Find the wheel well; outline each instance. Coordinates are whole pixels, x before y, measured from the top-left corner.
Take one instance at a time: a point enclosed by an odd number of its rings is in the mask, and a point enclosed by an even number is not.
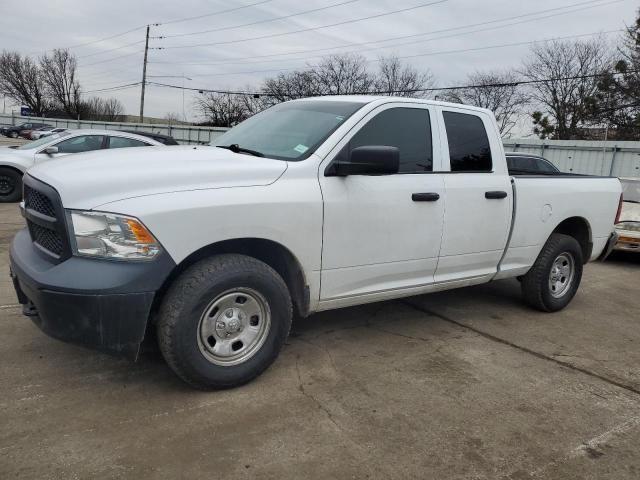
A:
[[[276,242],[269,240],[257,238],[244,238],[223,241],[206,246],[193,253],[186,258],[176,267],[165,281],[156,298],[158,306],[168,287],[182,272],[195,263],[201,260],[215,255],[227,253],[242,254],[258,259],[271,267],[283,278],[290,292],[295,311],[299,316],[307,316],[309,308],[309,293],[302,268],[296,258],[287,248]]]
[[[584,264],[588,262],[592,252],[593,246],[591,239],[591,229],[587,220],[581,217],[571,217],[563,221],[556,227],[552,233],[558,233],[570,236],[576,239],[580,245],[583,255]]]
[[[24,172],[17,168],[13,166],[9,165],[0,165],[0,169],[6,169],[14,171],[20,175],[24,175]]]

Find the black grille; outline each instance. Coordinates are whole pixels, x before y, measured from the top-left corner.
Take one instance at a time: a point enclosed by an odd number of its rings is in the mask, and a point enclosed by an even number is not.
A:
[[[25,207],[47,216],[55,218],[55,210],[53,204],[49,198],[40,192],[26,185],[25,184],[24,191]]]
[[[35,246],[50,259],[57,263],[63,261],[71,256],[71,252],[64,214],[64,210],[58,192],[50,186],[33,178],[26,174],[23,178],[24,192],[24,213],[31,238]]]
[[[29,222],[29,227],[33,241],[45,249],[57,256],[61,256],[63,252],[64,247],[62,239],[57,232],[41,226],[33,222]]]

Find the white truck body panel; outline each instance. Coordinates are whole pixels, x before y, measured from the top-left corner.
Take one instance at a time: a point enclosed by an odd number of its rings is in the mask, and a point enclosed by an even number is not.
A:
[[[168,147],[84,154],[64,162],[33,167],[29,174],[57,188],[65,208],[101,210],[135,216],[147,226],[178,265],[197,250],[232,239],[257,238],[276,242],[290,251],[300,265],[310,297],[309,312],[480,283],[524,274],[532,265],[555,226],[569,217],[579,217],[588,221],[593,247],[591,258],[599,256],[612,230],[621,187],[617,179],[566,177],[509,177],[501,141],[493,114],[483,109],[436,102],[386,97],[337,97],[337,100],[360,102],[364,105],[335,130],[307,159],[297,162],[255,157],[213,147]],[[407,107],[428,110],[432,129],[433,171],[420,174],[325,176],[325,170],[345,144],[367,121],[386,109]],[[481,119],[488,135],[493,163],[492,172],[452,173],[442,111],[472,114]],[[420,203],[412,201],[412,193],[433,192],[440,195],[438,202]],[[506,198],[490,200],[484,197],[487,191],[506,191]]]

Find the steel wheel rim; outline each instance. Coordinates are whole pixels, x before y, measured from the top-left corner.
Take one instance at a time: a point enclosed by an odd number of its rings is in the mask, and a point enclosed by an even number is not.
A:
[[[559,298],[566,294],[572,285],[575,274],[575,261],[573,256],[568,252],[563,252],[557,256],[552,265],[549,276],[549,288],[551,295],[555,298]]]
[[[15,181],[10,177],[6,175],[0,175],[0,195],[8,195],[14,192],[15,186]]]
[[[216,365],[227,366],[237,365],[245,362],[256,354],[264,344],[271,328],[271,312],[267,301],[259,292],[248,288],[237,288],[224,292],[214,299],[205,309],[198,324],[197,334],[199,349],[208,361]]]

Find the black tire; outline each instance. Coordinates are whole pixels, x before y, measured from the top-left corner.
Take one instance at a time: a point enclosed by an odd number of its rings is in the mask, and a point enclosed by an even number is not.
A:
[[[531,269],[522,278],[521,286],[525,301],[532,307],[545,312],[553,312],[565,308],[571,301],[575,295],[580,284],[583,270],[583,257],[582,250],[578,242],[573,237],[555,233],[550,236]],[[566,287],[561,285],[554,291],[550,284],[550,279],[555,260],[559,261],[558,265],[571,264],[572,276]],[[556,274],[560,278],[569,278],[560,274]]]
[[[19,138],[17,137],[19,136],[17,132],[13,131],[9,133],[9,137],[13,139]]]
[[[289,334],[292,318],[292,303],[287,286],[277,272],[263,262],[248,256],[233,254],[225,254],[202,260],[185,270],[170,286],[161,304],[157,325],[159,347],[164,358],[177,375],[193,387],[204,390],[230,388],[249,382],[268,368],[275,361]],[[230,365],[220,365],[212,362],[206,355],[206,346],[203,347],[200,324],[209,318],[205,315],[213,302],[234,289],[246,289],[257,293],[265,300],[270,312],[270,326],[263,337],[263,342],[250,357],[238,364]],[[215,322],[217,326],[219,318],[223,320],[221,311]]]
[[[0,167],[0,203],[17,202],[21,200],[22,196],[22,174],[19,172],[13,169],[5,167]]]

